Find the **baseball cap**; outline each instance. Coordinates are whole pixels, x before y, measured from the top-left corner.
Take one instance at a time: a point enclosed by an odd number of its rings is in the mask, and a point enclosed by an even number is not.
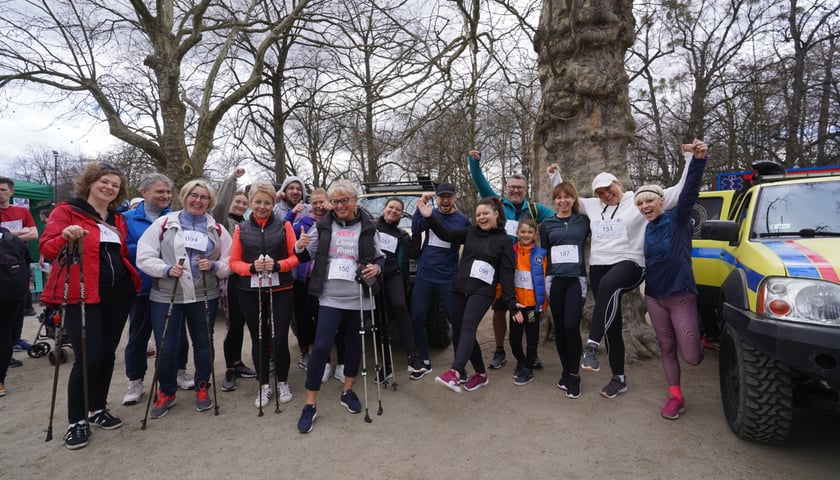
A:
[[[599,188],[608,187],[613,182],[618,180],[613,174],[602,172],[597,175],[592,182],[592,190],[593,194]]]
[[[454,195],[456,194],[456,190],[454,185],[450,183],[439,183],[434,194],[439,195],[447,194]]]

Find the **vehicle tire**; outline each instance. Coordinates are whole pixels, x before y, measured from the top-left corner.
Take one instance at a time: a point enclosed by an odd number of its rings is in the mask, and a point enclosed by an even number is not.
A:
[[[793,410],[792,379],[790,368],[754,348],[743,340],[732,326],[726,325],[721,338],[719,368],[721,399],[726,420],[733,433],[740,438],[763,443],[778,444],[783,442],[789,434]]]
[[[450,323],[448,319],[448,315],[445,307],[440,300],[439,296],[436,294],[430,307],[425,324],[430,346],[434,348],[444,348],[448,346],[451,340]]]

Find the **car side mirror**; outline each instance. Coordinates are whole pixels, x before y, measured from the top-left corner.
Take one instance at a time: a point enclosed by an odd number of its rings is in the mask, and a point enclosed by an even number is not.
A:
[[[725,241],[732,244],[738,241],[739,226],[736,222],[729,220],[707,220],[701,224],[701,238],[708,240]]]

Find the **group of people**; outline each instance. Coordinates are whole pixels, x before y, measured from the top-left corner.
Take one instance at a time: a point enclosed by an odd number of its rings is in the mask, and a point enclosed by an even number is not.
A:
[[[289,329],[296,325],[300,368],[306,369],[305,402],[297,426],[301,433],[311,432],[317,415],[317,399],[322,383],[332,376],[343,382],[339,402],[351,413],[362,412],[362,403],[353,389],[356,378],[365,368],[363,316],[371,318],[384,337],[383,316],[395,320],[406,351],[410,378],[416,381],[433,372],[424,322],[432,295],[439,295],[452,325],[453,361],[434,381],[454,391],[473,391],[489,384],[487,369],[499,369],[506,361],[504,341],[506,331],[516,363],[513,374],[516,386],[530,383],[541,364],[537,354],[540,318],[550,307],[562,372],[557,385],[570,398],[581,397],[581,369],[599,371],[599,344],[604,338],[613,377],[600,393],[608,399],[627,391],[620,297],[647,278],[646,301],[661,350],[670,394],[661,415],[676,419],[686,406],[680,388],[678,350],[691,365],[702,359],[696,311],[696,289],[691,272],[689,218],[706,161],[706,145],[699,141],[684,147],[690,160],[678,184],[666,189],[651,185],[625,192],[614,175],[602,172],[591,182],[595,198],[579,198],[576,187],[561,178],[556,163],[549,167],[554,208],[528,201],[526,178],[514,174],[508,181],[504,198],[493,192],[480,170],[480,153],[469,152],[470,171],[481,196],[472,221],[456,207],[455,185],[439,183],[433,208],[430,193],[417,200],[410,235],[397,226],[406,206],[398,199],[388,199],[381,217],[375,220],[359,208],[357,185],[338,179],[327,190],[315,189],[307,200],[303,180],[289,176],[277,192],[270,182],[255,182],[242,192],[235,185],[245,171],[238,167],[217,192],[203,180],[188,181],[178,192],[183,210],[170,211],[173,182],[158,172],[147,175],[139,186],[142,199],[132,210],[117,213],[127,196],[127,180],[120,170],[106,163],[89,163],[75,182],[76,197],[56,205],[39,240],[41,254],[53,264],[40,300],[59,309],[75,356],[68,383],[68,430],[63,439],[70,450],[86,446],[93,426],[113,430],[122,424],[106,407],[116,353],[127,318],[130,326],[124,359],[129,385],[122,404],[137,404],[145,393],[146,346],[153,333],[157,354],[147,415],[159,419],[175,406],[178,389],[194,389],[196,411],[213,409],[213,324],[218,307],[224,310],[226,322],[222,391],[236,390],[236,378],[257,378],[255,408],[291,401]],[[480,320],[492,307],[497,348],[486,366],[476,335]],[[581,341],[580,322],[588,284],[596,302],[586,346]],[[374,381],[385,382],[393,375],[393,359],[384,357]],[[250,333],[252,369],[240,359],[246,324]],[[409,298],[407,294],[409,258],[418,258],[417,274]],[[190,337],[195,376],[186,373]],[[588,280],[583,246],[591,238]],[[334,373],[329,359],[335,345],[337,361]],[[5,365],[0,364],[0,387],[5,377]],[[10,356],[0,348],[0,361]],[[468,361],[475,372],[467,376]]]

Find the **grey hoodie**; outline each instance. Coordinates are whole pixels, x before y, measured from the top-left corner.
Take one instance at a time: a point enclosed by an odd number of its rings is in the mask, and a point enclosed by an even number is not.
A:
[[[274,213],[283,221],[289,220],[293,223],[302,217],[309,215],[310,210],[311,208],[309,204],[304,204],[304,210],[298,214],[293,218],[286,218],[287,213],[295,206],[289,204],[285,199],[276,203],[273,209]],[[300,184],[304,194],[304,199],[306,194],[305,182],[300,177],[294,176],[289,176],[282,183],[280,191],[285,192],[287,187],[292,183],[296,182]]]

